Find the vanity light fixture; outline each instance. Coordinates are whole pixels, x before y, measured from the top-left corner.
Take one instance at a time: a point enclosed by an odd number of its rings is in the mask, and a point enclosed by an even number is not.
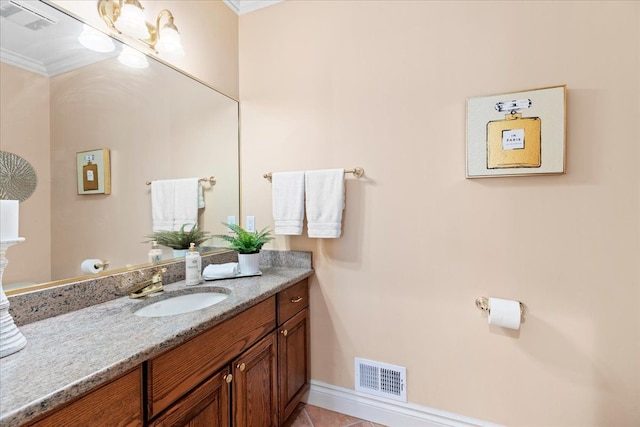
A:
[[[185,55],[182,47],[178,30],[174,23],[174,17],[168,9],[164,9],[158,13],[155,25],[145,21],[143,8],[138,0],[98,0],[98,13],[103,20],[111,30],[119,34],[132,37],[142,42],[155,53],[177,56]],[[161,26],[162,18],[166,18],[166,23]]]
[[[166,54],[174,56],[184,56],[184,51],[181,42],[181,37],[177,28],[174,23],[174,18],[172,14],[169,10],[165,9],[158,14],[156,27],[158,32],[155,45],[155,49],[161,54]],[[160,27],[160,21],[163,16],[166,16],[168,20],[167,23]]]

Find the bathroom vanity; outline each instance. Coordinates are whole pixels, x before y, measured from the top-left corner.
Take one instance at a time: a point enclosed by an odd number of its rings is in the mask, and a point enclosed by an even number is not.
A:
[[[227,299],[211,307],[185,314],[155,318],[142,318],[133,314],[142,305],[154,302],[121,298],[22,326],[29,344],[23,351],[0,360],[1,424],[5,426],[117,426],[259,426],[278,426],[287,419],[309,386],[309,305],[308,278],[314,271],[309,268],[268,268],[258,277],[208,282],[195,288],[214,288],[230,292]],[[188,292],[182,281],[165,287],[165,292],[154,298],[165,298],[173,293]]]

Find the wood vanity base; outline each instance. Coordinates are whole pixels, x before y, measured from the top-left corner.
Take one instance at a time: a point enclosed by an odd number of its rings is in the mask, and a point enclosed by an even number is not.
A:
[[[284,423],[309,387],[310,374],[309,363],[310,336],[308,278],[292,286],[156,357],[151,359],[116,379],[95,389],[66,405],[25,425],[42,427],[57,426],[62,427],[111,426],[128,427],[141,426],[238,427],[277,426]]]

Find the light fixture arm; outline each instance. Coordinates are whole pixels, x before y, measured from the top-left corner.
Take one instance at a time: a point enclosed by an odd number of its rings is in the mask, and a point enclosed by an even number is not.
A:
[[[177,32],[178,31],[174,23],[174,17],[172,13],[167,9],[162,9],[159,13],[157,17],[156,26],[157,29],[160,30],[160,23],[162,16],[166,15],[168,18],[168,22],[164,25],[166,26],[173,29]]]
[[[167,9],[162,9],[158,14],[155,27],[151,24],[147,22],[146,24],[150,35],[149,39],[143,41],[155,51],[155,47],[160,37],[160,23],[163,16],[168,16],[168,22],[165,26],[172,28],[177,31],[177,29],[174,24],[174,18],[171,12]]]
[[[122,0],[99,0],[97,6],[99,15],[109,28],[119,34],[123,33],[115,26],[115,22],[119,17],[121,13],[122,4]]]
[[[172,13],[167,9],[163,9],[158,13],[155,28],[152,24],[146,23],[150,34],[150,38],[143,41],[151,47],[157,54],[156,45],[160,38],[161,24],[161,20],[163,16],[167,16],[167,22],[164,26],[172,29],[178,32],[178,30],[174,23],[174,17]]]

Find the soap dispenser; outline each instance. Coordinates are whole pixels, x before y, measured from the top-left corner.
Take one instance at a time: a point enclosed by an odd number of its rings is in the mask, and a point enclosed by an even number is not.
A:
[[[202,281],[201,254],[197,251],[194,243],[190,243],[190,247],[185,257],[185,281],[187,286],[192,286],[200,284]]]
[[[151,241],[152,245],[152,246],[148,253],[148,259],[150,263],[156,263],[162,260],[162,249],[160,249],[156,240]]]

